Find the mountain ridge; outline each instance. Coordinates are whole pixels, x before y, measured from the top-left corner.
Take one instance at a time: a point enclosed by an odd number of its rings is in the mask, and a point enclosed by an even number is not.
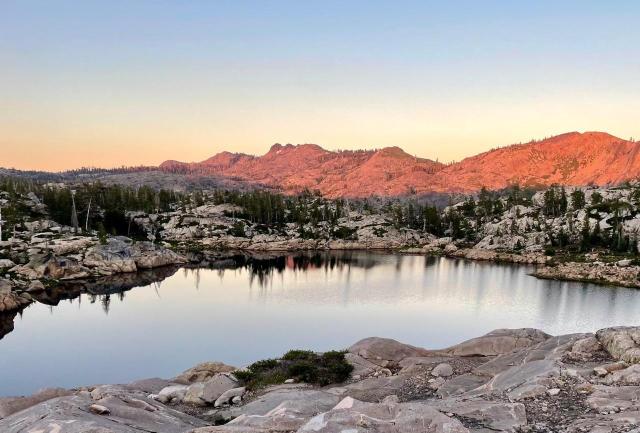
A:
[[[318,190],[327,197],[362,197],[376,195],[384,196],[436,192],[473,192],[482,188],[499,189],[516,183],[526,186],[609,184],[617,183],[640,176],[640,143],[622,139],[605,132],[590,131],[586,132],[570,132],[543,139],[500,147],[465,158],[460,161],[448,164],[414,156],[395,146],[374,150],[353,150],[331,151],[310,143],[296,145],[275,143],[265,154],[258,156],[223,151],[201,162],[188,163],[172,160],[163,162],[158,168],[167,172],[207,176],[214,175],[271,186],[293,192],[305,189]]]

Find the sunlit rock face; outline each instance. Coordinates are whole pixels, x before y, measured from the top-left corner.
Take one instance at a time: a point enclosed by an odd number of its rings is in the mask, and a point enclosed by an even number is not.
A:
[[[164,172],[217,176],[280,188],[286,191],[299,191],[305,188],[319,191],[327,197],[367,197],[373,195],[383,196],[435,192],[473,192],[481,188],[498,189],[517,183],[524,185],[549,186],[553,184],[578,185],[616,183],[637,177],[640,173],[639,143],[624,140],[603,132],[573,132],[538,141],[504,147],[467,158],[457,163],[447,165],[408,154],[398,147],[390,147],[375,151],[354,151],[332,152],[313,144],[293,145],[275,145],[261,157],[223,152],[199,163],[185,163],[168,160],[159,166]]]

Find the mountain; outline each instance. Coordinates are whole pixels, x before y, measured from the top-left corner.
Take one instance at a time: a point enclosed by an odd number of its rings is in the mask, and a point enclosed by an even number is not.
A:
[[[412,172],[421,175],[430,175],[444,168],[443,164],[426,159],[418,158],[408,154],[398,147],[390,147],[375,151],[329,151],[315,144],[288,145],[274,144],[267,153],[259,157],[222,152],[204,161],[196,163],[185,163],[174,161],[166,161],[160,165],[160,169],[168,172],[198,175],[222,175],[234,179],[282,188],[287,191],[299,191],[306,188],[320,191],[325,195],[331,197],[346,196],[399,195],[408,193],[413,185]]]
[[[314,144],[286,145],[274,144],[266,154],[259,156],[223,152],[199,163],[165,162],[159,168],[167,172],[215,176],[297,192],[305,188],[318,190],[328,197],[364,197],[372,195],[401,195],[411,193],[454,192],[473,192],[481,188],[500,189],[517,183],[523,186],[613,184],[640,177],[640,143],[619,138],[603,132],[571,132],[542,140],[508,146],[482,153],[448,165],[410,155],[398,147],[389,147],[378,150],[332,152]]]
[[[517,183],[522,185],[547,186],[554,184],[571,185],[604,184],[614,184],[640,176],[640,143],[624,140],[609,134],[600,132],[571,132],[543,140],[500,148],[467,158],[440,171],[434,180],[433,187],[444,190],[474,191],[484,186],[490,189],[502,188]]]
[[[205,176],[213,176],[280,188],[286,191],[299,191],[305,188],[317,190],[329,197],[349,196],[360,197],[375,195],[401,195],[411,193],[450,192],[472,192],[484,187],[498,189],[517,183],[530,186],[605,184],[613,184],[640,176],[640,143],[624,140],[603,132],[572,132],[542,140],[495,149],[448,165],[410,155],[398,147],[389,147],[378,150],[354,151],[329,151],[315,144],[287,145],[275,144],[262,157],[238,153],[222,152],[202,162],[190,163],[167,161],[160,165],[160,169],[166,172]]]

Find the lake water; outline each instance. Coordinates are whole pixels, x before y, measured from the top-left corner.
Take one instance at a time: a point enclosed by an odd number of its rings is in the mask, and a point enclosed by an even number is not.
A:
[[[441,348],[501,327],[536,327],[552,334],[591,331],[611,325],[637,325],[640,321],[640,291],[588,284],[539,280],[528,275],[532,267],[417,256],[352,252],[343,252],[256,259],[239,258],[226,262],[226,269],[179,269],[160,282],[109,295],[85,294],[54,306],[35,303],[14,319],[15,329],[0,340],[0,395],[28,394],[44,386],[72,386],[105,383],[121,383],[147,377],[172,377],[199,362],[215,360],[238,366],[267,357],[273,357],[293,348],[320,350],[345,348],[363,337],[382,336],[429,348]]]

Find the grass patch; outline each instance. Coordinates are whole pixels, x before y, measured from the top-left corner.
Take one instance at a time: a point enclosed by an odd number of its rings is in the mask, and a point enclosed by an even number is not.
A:
[[[286,379],[293,379],[297,381],[323,386],[331,384],[344,382],[349,376],[354,367],[345,360],[346,351],[331,351],[320,354],[303,350],[291,350],[283,355],[280,359],[269,359],[258,361],[248,366],[246,370],[235,372],[236,377],[249,389],[258,389],[270,385],[283,383]]]

